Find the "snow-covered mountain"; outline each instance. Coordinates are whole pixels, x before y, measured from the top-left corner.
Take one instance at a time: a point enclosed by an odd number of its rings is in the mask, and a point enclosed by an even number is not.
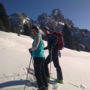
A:
[[[51,30],[61,31],[65,33],[65,35],[63,35],[65,40],[66,37],[65,43],[66,48],[67,47],[67,43],[66,42],[70,43],[69,44],[68,48],[74,49],[80,51],[86,51],[90,52],[90,46],[89,48],[90,44],[90,41],[89,43],[90,37],[90,31],[86,29],[81,29],[75,26],[72,20],[65,18],[64,16],[59,9],[55,9],[51,11],[53,12],[49,15],[45,13],[42,14],[38,16],[38,18],[36,22],[37,22],[37,26],[38,24],[42,29],[44,26],[48,26],[50,29]],[[64,26],[67,25],[67,27]],[[69,41],[68,39],[69,37]],[[70,34],[67,34],[68,33]]]
[[[18,33],[18,31],[21,35],[21,33],[26,35],[30,35],[29,32],[30,34],[29,29],[31,28],[32,20],[33,19],[31,19],[24,13],[16,13],[9,16],[9,18],[11,23],[12,31],[13,32]]]
[[[24,89],[24,82],[26,75],[26,71],[25,73],[26,66],[27,68],[31,57],[28,51],[29,48],[31,47],[32,43],[33,40],[30,37],[22,35],[21,36],[17,36],[17,34],[13,33],[8,33],[0,31],[0,90],[20,90]],[[90,69],[90,53],[82,52],[78,52],[74,50],[70,50],[70,49],[65,48],[61,51],[62,55],[60,59],[59,57],[60,65],[61,65],[64,79],[64,84],[60,85],[59,83],[58,85],[59,89],[57,90],[90,90],[90,72],[89,67]],[[53,63],[51,63],[51,70],[52,76],[56,78],[56,73],[55,69],[53,65]],[[27,87],[26,90],[32,90],[32,88],[31,87]],[[45,51],[45,56],[49,55],[48,54],[48,51]],[[51,87],[50,85],[49,90],[52,90],[52,86]],[[43,43],[46,45],[46,42]],[[33,65],[30,66],[33,67]]]
[[[74,49],[80,51],[85,51],[90,52],[90,41],[89,43],[90,37],[90,31],[86,29],[81,29],[75,26],[72,20],[65,18],[64,16],[59,9],[55,9],[51,11],[53,12],[49,15],[46,13],[42,13],[42,14],[38,16],[37,20],[33,20],[30,18],[24,13],[16,13],[9,16],[9,19],[11,23],[11,32],[19,33],[18,34],[18,35],[22,34],[30,36],[28,35],[31,35],[31,27],[32,25],[36,25],[40,27],[41,29],[45,26],[48,26],[50,29],[51,30],[61,31],[65,33],[65,35],[63,35],[65,40],[66,37],[66,40],[64,41],[65,43],[65,47],[72,49]],[[65,27],[66,24],[67,26],[67,28],[63,28]],[[69,32],[69,36],[67,33],[65,32]],[[70,39],[67,39],[68,37]],[[68,41],[68,45],[67,43]]]
[[[51,14],[49,15],[45,13],[42,13],[42,14],[38,16],[37,21],[39,22],[40,26],[40,27],[47,26],[51,29],[54,30],[62,30],[62,27],[66,24],[70,27],[74,27],[74,23],[69,19],[65,18],[64,16],[59,9],[53,9]]]

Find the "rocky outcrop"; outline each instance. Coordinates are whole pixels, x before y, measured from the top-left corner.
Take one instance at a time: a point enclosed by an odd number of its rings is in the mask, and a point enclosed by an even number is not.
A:
[[[30,30],[32,22],[32,19],[28,18],[26,14],[24,13],[16,13],[9,16],[9,17],[11,24],[12,28],[12,32],[18,33],[18,35],[21,34],[30,35]]]

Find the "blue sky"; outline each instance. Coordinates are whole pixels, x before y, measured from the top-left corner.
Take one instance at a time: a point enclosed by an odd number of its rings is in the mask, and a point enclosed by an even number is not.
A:
[[[90,31],[90,0],[0,0],[0,3],[1,1],[4,5],[8,13],[8,14],[12,14],[16,12],[24,12],[30,17],[33,19],[37,19],[37,15],[38,16],[42,13],[44,12],[50,14],[51,14],[52,10],[55,9],[60,9],[62,14],[66,17],[64,18],[68,18],[74,22],[75,26],[82,28],[89,29]]]

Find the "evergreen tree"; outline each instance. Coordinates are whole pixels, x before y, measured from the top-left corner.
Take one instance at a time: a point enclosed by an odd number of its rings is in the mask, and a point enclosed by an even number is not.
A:
[[[2,3],[0,3],[0,21],[4,24],[0,24],[0,25],[4,25],[1,27],[5,27],[5,31],[8,31],[6,32],[10,31],[10,25],[8,16],[6,11]]]
[[[30,33],[30,29],[28,25],[29,24],[24,24],[24,34],[28,36],[30,36],[31,32]]]
[[[64,39],[65,47],[69,48],[73,48],[72,35],[68,26],[65,24],[65,26],[64,26],[62,31]]]

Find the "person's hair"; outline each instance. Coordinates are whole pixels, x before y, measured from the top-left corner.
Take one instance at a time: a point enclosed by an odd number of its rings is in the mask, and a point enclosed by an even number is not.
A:
[[[38,34],[39,32],[39,28],[36,26],[32,26],[32,30],[35,30]]]

